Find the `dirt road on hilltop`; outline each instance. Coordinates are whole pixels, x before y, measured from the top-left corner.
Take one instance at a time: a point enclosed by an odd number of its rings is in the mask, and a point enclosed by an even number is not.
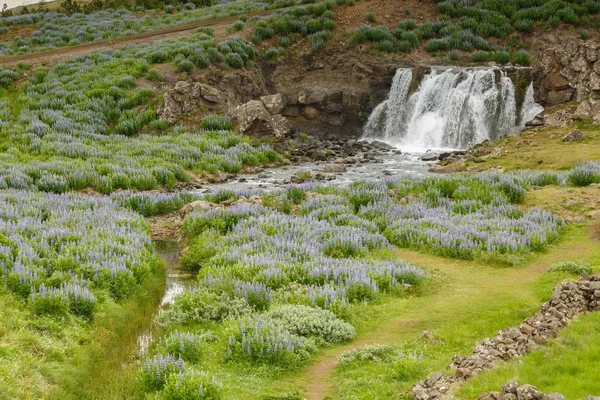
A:
[[[66,47],[59,48],[38,52],[21,55],[17,55],[0,58],[0,65],[9,67],[15,65],[20,62],[25,62],[33,66],[46,65],[51,65],[60,62],[67,61],[94,51],[111,50],[118,49],[133,44],[138,44],[149,43],[160,40],[171,39],[183,37],[192,36],[197,28],[202,27],[210,27],[215,29],[215,39],[223,38],[229,35],[225,29],[238,20],[240,16],[232,16],[172,27],[164,29],[133,35],[116,38],[109,41],[107,40]],[[247,14],[248,17],[261,16],[266,16],[281,10],[269,10]]]

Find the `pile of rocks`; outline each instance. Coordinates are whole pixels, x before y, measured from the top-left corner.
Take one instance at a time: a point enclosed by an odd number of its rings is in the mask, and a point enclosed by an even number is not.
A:
[[[576,283],[584,298],[587,303],[588,311],[600,311],[600,272],[592,277],[585,273],[584,273],[582,278],[577,281]]]
[[[335,138],[328,140],[319,140],[318,138],[297,135],[292,137],[292,142],[287,149],[282,149],[284,154],[293,162],[328,161],[333,161],[337,163],[349,164],[364,163],[372,163],[381,162],[380,157],[391,154],[400,154],[399,150],[385,143],[377,141],[370,142]]]
[[[545,394],[537,389],[536,387],[528,384],[521,386],[516,381],[507,381],[502,387],[502,392],[490,392],[482,393],[478,398],[478,400],[564,400],[564,396],[558,393],[553,393]]]
[[[213,208],[223,208],[230,207],[236,205],[248,204],[249,205],[262,205],[262,197],[257,195],[253,195],[249,197],[240,196],[237,200],[230,199],[223,201],[219,203],[215,203],[203,200],[198,200],[190,203],[181,208],[179,212],[180,216],[183,218],[189,214],[199,210],[205,210]]]
[[[414,398],[418,400],[426,400],[447,398],[444,394],[448,392],[452,384],[461,382],[469,379],[481,372],[490,369],[497,361],[504,361],[521,356],[533,350],[536,346],[547,343],[549,339],[557,337],[559,329],[567,325],[569,321],[584,312],[589,311],[600,310],[600,272],[592,277],[586,274],[576,282],[565,280],[555,288],[550,300],[542,305],[540,311],[534,316],[527,319],[518,327],[513,327],[500,331],[498,335],[491,339],[486,339],[476,344],[473,354],[467,357],[454,356],[452,365],[457,368],[454,376],[444,376],[440,373],[436,373],[431,377],[416,384],[413,389]],[[526,399],[544,400],[543,397],[530,397]],[[494,399],[500,400],[500,397],[485,397]]]

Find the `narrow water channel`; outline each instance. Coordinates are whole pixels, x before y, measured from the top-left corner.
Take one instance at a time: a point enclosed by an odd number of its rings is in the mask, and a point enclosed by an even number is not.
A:
[[[182,269],[179,261],[181,253],[181,244],[174,240],[155,240],[156,252],[163,262],[166,270],[166,280],[165,291],[162,297],[159,308],[157,310],[155,316],[161,313],[167,306],[173,302],[174,298],[195,283],[195,275]],[[145,354],[152,343],[154,339],[154,329],[151,325],[149,329],[141,334],[138,339],[138,351],[140,356]]]

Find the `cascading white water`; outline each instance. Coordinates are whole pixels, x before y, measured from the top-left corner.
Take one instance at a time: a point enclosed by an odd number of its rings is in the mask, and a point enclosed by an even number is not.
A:
[[[423,80],[415,93],[410,94],[413,76],[411,69],[398,69],[394,78],[388,99],[375,108],[365,126],[363,138],[369,140],[381,140],[408,150],[443,149],[465,149],[479,143],[519,132],[526,122],[530,121],[541,111],[541,107],[534,102],[532,85],[528,90],[519,114],[517,107],[514,84],[506,74],[498,69],[470,69],[452,68],[450,69],[433,69]]]

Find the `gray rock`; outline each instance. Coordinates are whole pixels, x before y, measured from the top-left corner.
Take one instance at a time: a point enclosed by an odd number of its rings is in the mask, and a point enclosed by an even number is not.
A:
[[[562,142],[574,142],[583,140],[585,136],[584,135],[580,130],[576,129],[575,129],[561,139]]]
[[[323,172],[328,173],[342,173],[346,172],[347,169],[346,169],[345,165],[341,164],[330,164],[332,165],[327,165],[323,170]]]
[[[282,95],[278,93],[279,94],[270,95],[261,97],[260,99],[265,107],[270,113],[274,115],[276,114],[280,114],[286,106],[286,103]]]
[[[163,100],[163,104],[158,108],[157,113],[162,119],[166,119],[171,123],[175,122],[180,115],[202,107],[218,106],[225,103],[225,97],[220,91],[210,86],[196,82],[191,83],[184,81],[178,81],[175,86],[164,95]]]
[[[509,381],[502,385],[502,388],[504,393],[517,394],[517,389],[519,388],[519,384],[517,382],[513,381]]]
[[[286,118],[280,115],[272,115],[267,109],[261,101],[253,100],[238,107],[231,112],[232,116],[238,120],[240,133],[250,136],[259,137],[270,137],[279,140],[286,138],[291,134],[292,130],[290,123]]]

